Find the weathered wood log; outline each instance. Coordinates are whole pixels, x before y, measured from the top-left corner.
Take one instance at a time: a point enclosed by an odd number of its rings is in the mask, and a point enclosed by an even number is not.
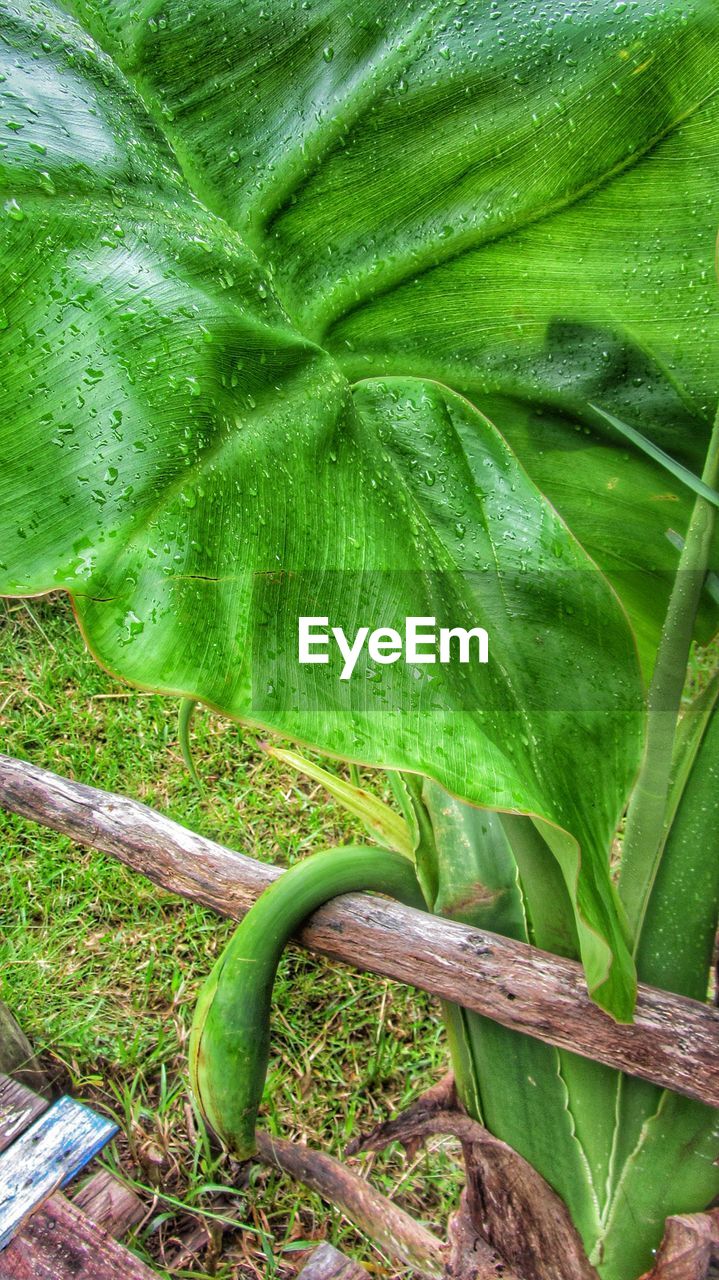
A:
[[[641,985],[633,1026],[619,1026],[590,1001],[579,964],[504,937],[412,910],[373,895],[345,895],[318,911],[300,934],[301,944],[326,956],[415,986],[495,1020],[504,1025],[712,1105],[719,1105],[719,1012],[711,1006]],[[193,833],[140,803],[68,780],[24,762],[0,755],[0,806],[59,831],[82,844],[108,852],[159,885],[231,917],[240,918],[266,886],[281,872]]]

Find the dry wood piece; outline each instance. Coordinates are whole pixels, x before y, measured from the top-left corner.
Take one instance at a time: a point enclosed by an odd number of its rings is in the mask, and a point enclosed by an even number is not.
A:
[[[368,1273],[364,1268],[341,1253],[330,1244],[321,1244],[311,1255],[307,1263],[303,1266],[298,1274],[304,1280],[367,1280]]]
[[[711,1261],[719,1261],[719,1208],[709,1212],[674,1216],[667,1219],[664,1237],[653,1268],[642,1280],[705,1280]]]
[[[257,1136],[259,1158],[291,1176],[313,1190],[336,1207],[366,1235],[391,1255],[412,1267],[423,1276],[438,1277],[442,1275],[446,1249],[440,1240],[403,1210],[375,1189],[359,1175],[334,1158],[301,1144],[271,1137],[260,1131]]]
[[[7,1006],[0,1000],[0,1073],[13,1076],[28,1087],[49,1097],[49,1083],[34,1053],[31,1045]]]
[[[71,1197],[74,1205],[79,1208],[95,1223],[100,1226],[116,1239],[121,1239],[146,1216],[146,1210],[140,1199],[132,1189],[122,1183],[106,1170],[102,1169],[96,1173]]]
[[[56,1195],[42,1206],[25,1225],[22,1231],[0,1255],[0,1280],[157,1280],[156,1274],[102,1229],[88,1219],[82,1211],[60,1195]]]
[[[634,1025],[618,1026],[589,999],[580,965],[515,941],[363,894],[346,896],[320,909],[299,937],[305,946],[338,960],[408,983],[496,1020],[502,1024],[713,1105],[719,1105],[719,1012],[710,1006],[644,986],[640,987]],[[161,886],[237,919],[280,872],[196,835],[139,803],[61,778],[47,771],[0,754],[0,803],[11,811],[64,833],[78,842],[108,852]]]
[[[449,1256],[443,1280],[523,1280],[507,1264],[504,1258],[481,1238],[473,1228],[463,1195],[460,1210],[449,1219]]]
[[[49,1103],[21,1083],[6,1076],[0,1074],[0,1154],[39,1116],[48,1109]]]
[[[597,1280],[597,1275],[587,1258],[581,1239],[572,1222],[566,1206],[540,1174],[518,1153],[464,1116],[461,1137],[466,1171],[464,1201],[469,1219],[477,1232],[527,1280]]]
[[[583,1245],[566,1207],[542,1176],[520,1155],[460,1110],[444,1109],[437,1105],[448,1085],[443,1081],[392,1120],[380,1125],[353,1145],[355,1149],[379,1151],[394,1140],[411,1149],[433,1134],[449,1134],[461,1141],[466,1173],[466,1183],[459,1219],[454,1222],[455,1239],[450,1274],[465,1277],[458,1258],[458,1239],[466,1265],[468,1254],[467,1240],[473,1235],[477,1280],[496,1274],[498,1265],[528,1280],[597,1280],[596,1272],[587,1260]]]

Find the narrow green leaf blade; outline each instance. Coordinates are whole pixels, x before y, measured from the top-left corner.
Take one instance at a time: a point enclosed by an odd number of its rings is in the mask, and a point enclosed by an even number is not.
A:
[[[187,698],[182,698],[178,719],[178,739],[183,759],[193,781],[198,790],[203,790],[194,762],[190,739],[191,726],[197,704],[194,700]]]
[[[719,493],[698,476],[682,465],[633,427],[596,405],[589,403],[589,409],[614,428],[621,435],[630,441],[660,465],[695,494],[702,497],[715,506],[719,506]]]
[[[269,746],[268,753],[298,772],[316,781],[348,811],[361,820],[378,843],[413,859],[413,846],[409,828],[405,820],[388,805],[363,788],[353,785],[297,752]]]
[[[676,751],[672,816],[638,947],[637,962],[640,978],[647,983],[700,1001],[706,1000],[719,911],[719,714],[715,680],[687,713],[680,727]],[[708,1207],[719,1192],[719,1169],[715,1163],[719,1125],[716,1112],[679,1096],[667,1094],[637,1079],[624,1076],[618,1095],[612,1195],[604,1232],[607,1276],[614,1280],[633,1280],[638,1272],[649,1265],[650,1250],[660,1243],[664,1218],[670,1213],[697,1212]],[[647,1224],[642,1238],[629,1225],[639,1220]]]
[[[646,1122],[636,1149],[623,1164],[621,1179],[594,1258],[603,1280],[633,1280],[651,1267],[653,1254],[662,1239],[666,1217],[672,1214],[697,1212],[707,1207],[719,1192],[719,1170],[715,1164],[719,1138],[719,1112],[675,1094],[665,1093],[657,1110]]]

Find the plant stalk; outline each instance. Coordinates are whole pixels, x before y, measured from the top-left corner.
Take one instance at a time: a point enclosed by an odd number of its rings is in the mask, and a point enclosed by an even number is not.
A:
[[[693,509],[670,598],[648,696],[647,734],[644,758],[629,805],[625,829],[619,888],[636,954],[645,915],[661,858],[672,762],[672,753],[695,622],[705,577],[707,573],[716,513],[714,506],[698,495]],[[719,410],[715,419],[702,476],[704,483],[714,488],[719,474]]]

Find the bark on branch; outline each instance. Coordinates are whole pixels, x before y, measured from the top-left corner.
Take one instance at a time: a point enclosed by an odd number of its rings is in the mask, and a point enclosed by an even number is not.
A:
[[[719,1011],[707,1005],[644,986],[640,987],[634,1025],[620,1027],[590,1001],[579,964],[504,937],[418,912],[369,894],[343,896],[317,912],[299,936],[303,945],[326,956],[415,986],[523,1032],[715,1106],[719,1105]],[[281,872],[193,833],[138,802],[67,780],[24,762],[0,755],[0,806],[59,831],[82,844],[107,852],[164,888],[210,907],[223,915],[240,918],[266,886]]]

